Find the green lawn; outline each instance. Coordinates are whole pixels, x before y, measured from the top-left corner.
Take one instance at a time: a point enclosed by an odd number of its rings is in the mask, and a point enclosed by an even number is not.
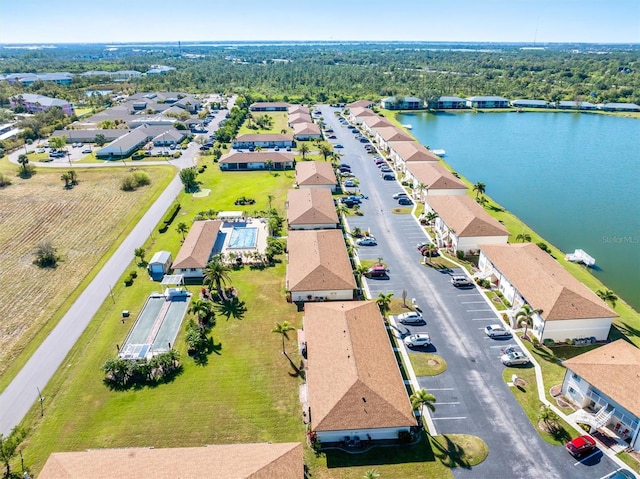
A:
[[[508,309],[504,303],[503,303],[501,298],[497,295],[495,291],[484,291],[484,293],[491,301],[493,305],[496,309],[500,311],[504,311]]]
[[[440,356],[429,353],[409,353],[409,358],[416,376],[434,376],[443,373],[447,368],[446,360]]]
[[[241,127],[238,132],[238,135],[247,134],[280,134],[284,128],[288,134],[292,134],[292,129],[287,125],[288,119],[288,112],[253,112],[251,113],[253,120],[248,118]],[[257,119],[262,116],[267,116],[273,119],[271,128],[265,129],[257,129],[249,128],[249,125],[254,124]]]

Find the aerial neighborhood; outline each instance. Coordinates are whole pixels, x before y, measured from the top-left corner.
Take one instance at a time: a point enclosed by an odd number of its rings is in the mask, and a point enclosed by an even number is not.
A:
[[[510,99],[490,94],[465,97],[463,88],[448,95],[383,89],[378,96],[318,99],[238,90],[203,93],[202,88],[169,91],[122,87],[144,80],[166,87],[187,59],[180,50],[177,62],[154,56],[147,69],[120,64],[111,71],[4,73],[0,79],[16,91],[6,102],[16,119],[0,131],[14,141],[0,164],[3,229],[0,238],[7,272],[5,313],[0,398],[0,456],[9,477],[52,479],[154,477],[261,479],[429,477],[570,477],[628,479],[640,471],[640,353],[635,310],[600,283],[594,258],[581,249],[565,255],[486,193],[492,185],[469,179],[453,167],[445,150],[430,148],[400,115],[431,121],[439,115],[506,115],[518,119],[536,115],[613,116],[640,112],[637,103],[583,100]],[[100,107],[27,92],[27,88],[67,88],[96,79]],[[229,69],[288,63],[278,58],[257,62],[234,54],[224,59]],[[41,134],[32,125],[44,115],[56,116],[55,128]]]

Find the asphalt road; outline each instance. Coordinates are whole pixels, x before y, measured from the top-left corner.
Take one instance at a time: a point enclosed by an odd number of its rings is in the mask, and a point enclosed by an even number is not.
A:
[[[108,298],[112,286],[124,272],[134,258],[134,250],[145,242],[165,213],[182,189],[182,184],[177,174],[169,185],[158,198],[111,257],[12,381],[0,395],[0,434],[8,434],[12,428],[19,424],[38,398],[38,389],[46,394],[45,386],[64,360],[66,356],[104,301]],[[193,166],[195,154],[200,146],[192,142],[180,158],[169,162],[179,168]],[[209,126],[209,132],[215,131],[220,120],[224,118],[226,110],[221,110]],[[44,167],[69,167],[67,159],[63,161],[38,164]],[[10,155],[10,160],[16,162],[21,150]],[[122,167],[122,161],[107,163],[115,167]],[[92,167],[86,164],[75,164],[74,168]],[[45,396],[43,404],[46,413],[47,400]],[[230,109],[234,100],[230,100]],[[131,168],[131,162],[126,163]],[[141,165],[151,164],[146,162]]]
[[[364,216],[348,216],[350,230],[357,226],[364,230],[369,229],[379,242],[375,247],[360,246],[357,253],[361,259],[383,258],[389,269],[389,278],[385,280],[368,279],[367,283],[373,299],[379,294],[391,292],[399,298],[406,289],[408,301],[414,298],[426,317],[426,326],[400,326],[395,332],[399,339],[412,332],[429,332],[433,345],[428,351],[442,356],[447,363],[447,372],[437,376],[418,378],[419,384],[437,397],[436,410],[432,418],[438,433],[463,433],[476,435],[486,442],[490,451],[487,460],[473,468],[458,467],[453,470],[455,478],[574,478],[579,479],[600,478],[618,467],[608,457],[600,452],[581,461],[574,460],[563,448],[549,445],[536,432],[502,377],[504,367],[499,360],[501,350],[511,341],[487,338],[483,330],[486,325],[500,322],[477,288],[457,289],[450,284],[450,274],[459,270],[441,272],[420,264],[422,258],[416,247],[417,243],[428,240],[420,226],[412,216],[390,213],[398,204],[391,195],[403,191],[398,181],[384,181],[372,158],[350,130],[340,124],[330,107],[321,107],[325,123],[334,129],[338,138],[332,142],[344,145],[342,162],[350,164],[353,172],[360,181],[359,191],[367,197],[361,206]]]

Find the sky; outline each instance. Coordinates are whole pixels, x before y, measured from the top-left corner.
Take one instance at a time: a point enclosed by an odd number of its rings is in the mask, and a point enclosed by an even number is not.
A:
[[[295,40],[348,41],[445,41],[468,42],[525,42],[640,43],[640,0],[267,0],[112,0],[106,1],[84,0],[0,0],[0,43],[50,44],[55,43],[99,43],[220,41]]]

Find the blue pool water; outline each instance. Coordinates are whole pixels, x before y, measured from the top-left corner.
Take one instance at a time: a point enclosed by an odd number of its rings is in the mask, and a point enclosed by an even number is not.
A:
[[[238,228],[233,228],[227,247],[230,249],[255,248],[257,244],[257,228],[249,227],[242,227]]]

